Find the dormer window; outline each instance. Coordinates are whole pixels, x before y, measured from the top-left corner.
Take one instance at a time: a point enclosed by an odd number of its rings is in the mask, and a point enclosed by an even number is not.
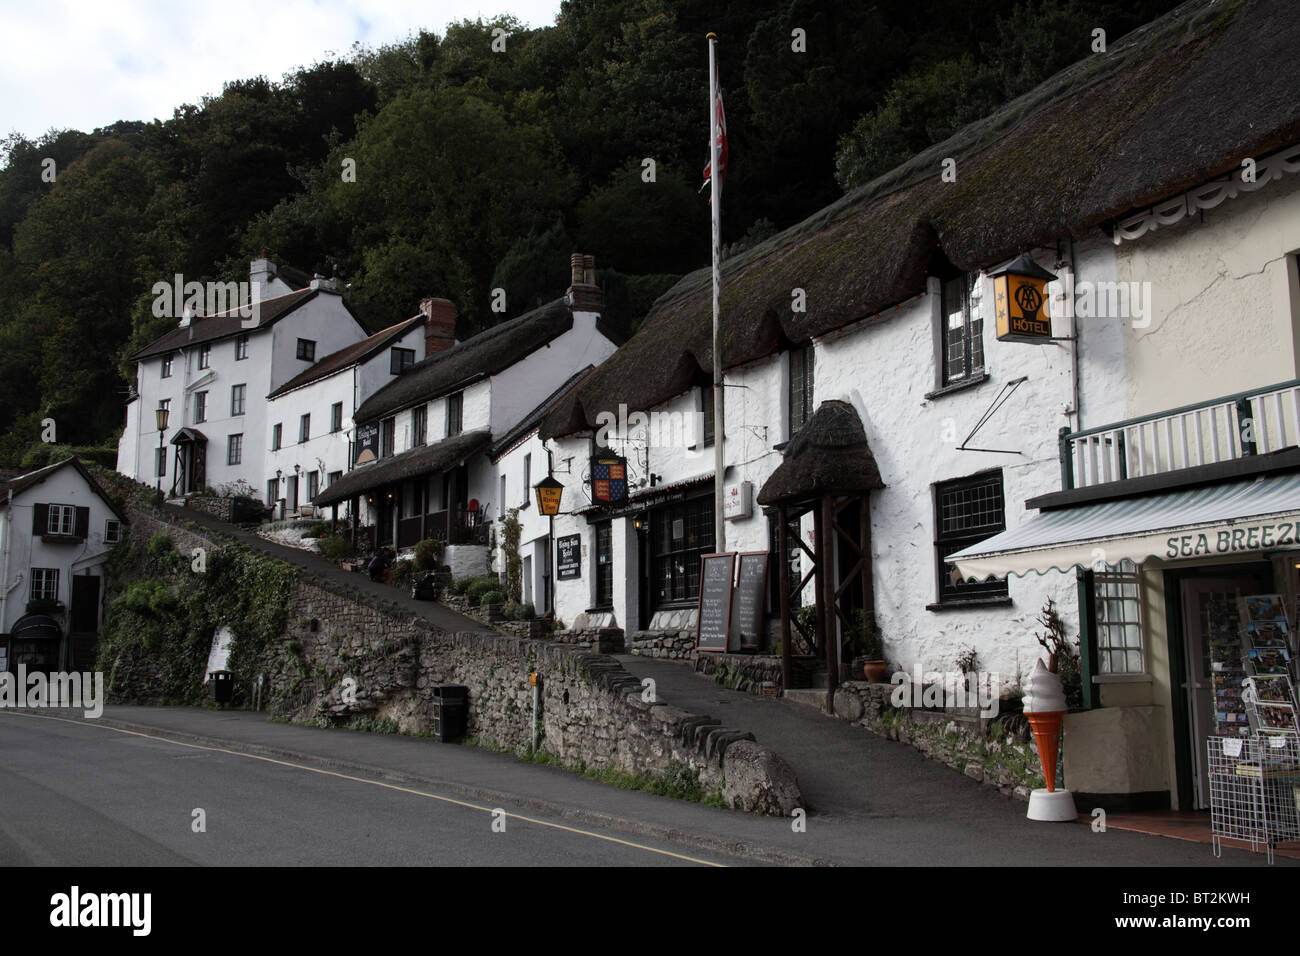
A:
[[[310,362],[314,362],[316,345],[316,341],[299,338],[297,341],[297,359]]]
[[[955,384],[981,375],[984,367],[982,340],[982,320],[973,312],[971,300],[972,284],[979,279],[964,272],[942,279],[941,317],[943,322],[942,341],[943,385]]]
[[[210,344],[205,344],[200,346],[198,353],[198,369],[208,369],[210,366],[210,360],[211,348]]]
[[[407,348],[392,348],[390,356],[390,371],[392,375],[397,375],[401,374],[403,370],[414,364],[415,350]]]
[[[173,373],[173,355],[170,353],[163,357],[160,378],[166,378],[171,377]]]

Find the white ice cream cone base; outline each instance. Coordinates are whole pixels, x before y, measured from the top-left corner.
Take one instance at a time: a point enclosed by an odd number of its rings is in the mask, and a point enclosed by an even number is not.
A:
[[[1044,787],[1031,791],[1027,815],[1028,819],[1041,822],[1074,822],[1077,818],[1077,810],[1071,792],[1067,790],[1057,790],[1050,792]]]

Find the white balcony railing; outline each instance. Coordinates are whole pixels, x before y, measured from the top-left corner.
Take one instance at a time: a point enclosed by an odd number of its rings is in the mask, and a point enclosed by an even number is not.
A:
[[[1061,434],[1062,477],[1065,489],[1078,488],[1153,475],[1252,456],[1300,445],[1300,380],[1293,381],[1083,431]]]

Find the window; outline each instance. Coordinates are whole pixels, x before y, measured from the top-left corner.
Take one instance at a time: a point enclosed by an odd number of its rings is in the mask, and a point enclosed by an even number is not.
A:
[[[529,503],[529,496],[531,485],[531,454],[525,454],[523,462],[523,477],[522,496],[523,502],[522,507],[527,507]]]
[[[282,423],[277,423],[273,426],[272,437],[272,444],[271,451],[279,450],[282,446]]]
[[[703,447],[713,447],[715,440],[715,395],[712,386],[703,386],[701,390],[702,424],[701,434]]]
[[[299,338],[297,341],[297,359],[311,362],[314,361],[316,343],[314,340],[308,340]]]
[[[249,337],[246,333],[236,338],[235,349],[235,357],[236,361],[248,359],[248,351]]]
[[[398,375],[405,369],[414,364],[415,350],[406,348],[392,348],[390,355],[390,370],[391,374]]]
[[[30,601],[57,601],[59,593],[59,569],[41,568],[31,568],[31,580]]]
[[[155,456],[155,461],[156,467],[155,469],[156,477],[166,477],[166,454],[164,448],[154,448]]]
[[[310,501],[314,499],[319,491],[319,471],[313,470],[307,474],[307,500]]]
[[[1005,518],[1002,473],[997,471],[935,485],[936,556],[939,585],[939,604],[994,598],[1006,598],[1009,593],[1006,578],[980,582],[953,582],[953,566],[946,561],[948,555],[1005,530]]]
[[[173,354],[168,354],[162,359],[161,378],[167,378],[172,376],[173,370]]]
[[[380,457],[384,458],[392,456],[395,452],[395,417],[386,419],[381,422],[380,445]]]
[[[462,430],[463,410],[463,391],[447,397],[447,426],[446,433],[448,437],[460,434]]]
[[[704,554],[711,553],[714,545],[714,530],[713,497],[706,496],[651,511],[651,587],[656,606],[695,602],[699,595],[700,558]]]
[[[343,410],[343,402],[337,402],[332,405],[331,410],[331,433],[336,433],[342,430]]]
[[[245,414],[245,408],[246,384],[232,385],[231,396],[231,416],[241,416]]]
[[[207,391],[202,391],[195,394],[195,400],[194,423],[197,424],[207,421]]]
[[[227,465],[238,465],[242,463],[242,434],[233,434],[228,437],[228,452]]]
[[[500,500],[502,503],[502,513],[500,517],[503,522],[506,514],[504,504],[507,499],[507,477],[505,474],[501,474],[499,479],[500,483]]]
[[[1146,674],[1142,633],[1140,588],[1141,580],[1137,564],[1125,558],[1117,568],[1093,573],[1093,593],[1096,611],[1096,626],[1098,657],[1098,674]]]
[[[412,410],[412,446],[423,446],[427,440],[427,406],[422,405]]]
[[[595,565],[593,577],[595,582],[595,607],[608,607],[613,605],[613,567],[612,522],[605,522],[595,526],[595,544],[594,555]]]
[[[983,371],[982,320],[976,316],[971,304],[972,277],[965,272],[942,280],[941,314],[944,322],[942,337],[943,358],[943,385],[953,384],[979,376]]]
[[[57,535],[72,536],[75,531],[75,507],[70,505],[50,504],[48,510],[46,533],[50,535]]]
[[[198,369],[206,369],[210,367],[210,362],[211,344],[204,344],[199,347],[198,358]]]
[[[811,416],[813,408],[814,362],[814,345],[810,342],[805,345],[791,350],[789,354],[789,392],[788,396],[789,422],[788,436],[792,437]]]
[[[328,473],[327,480],[327,487],[331,485],[336,481],[342,478],[344,472],[340,471],[337,471]]]
[[[310,413],[300,416],[300,426],[299,443],[304,443],[308,441],[310,437]]]
[[[113,544],[118,543],[121,539],[121,523],[119,519],[110,518],[106,520],[103,540],[105,544]]]

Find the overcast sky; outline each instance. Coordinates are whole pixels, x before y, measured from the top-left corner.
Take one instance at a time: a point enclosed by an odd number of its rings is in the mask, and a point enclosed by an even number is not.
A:
[[[372,48],[396,41],[424,27],[442,35],[447,22],[512,13],[530,27],[553,25],[561,0],[214,0],[0,0],[0,139],[15,130],[33,139],[51,128],[88,130],[120,120],[167,119],[177,106],[219,93],[225,81],[261,75],[277,80],[296,67],[347,54],[356,40]]]

